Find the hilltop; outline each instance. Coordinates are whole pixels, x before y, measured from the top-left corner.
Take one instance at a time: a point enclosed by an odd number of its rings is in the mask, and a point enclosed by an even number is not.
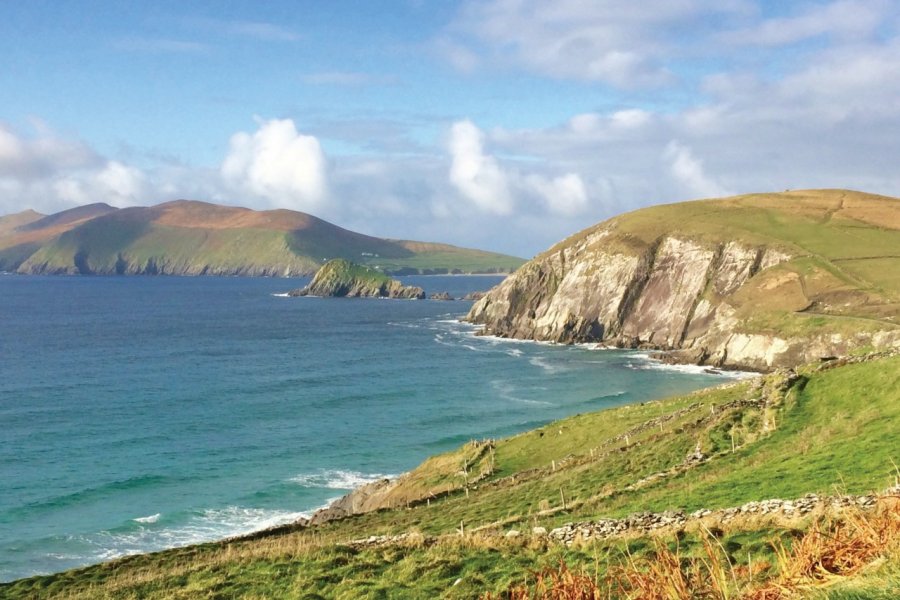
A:
[[[387,273],[406,274],[457,273],[500,273],[512,271],[524,261],[510,256],[442,244],[384,239],[349,231],[308,214],[283,209],[264,211],[192,201],[180,200],[149,207],[116,208],[101,203],[79,207],[47,216],[29,210],[0,218],[0,270],[29,274],[127,274],[311,276],[327,259],[342,258],[367,265]]]
[[[617,346],[676,350],[667,357],[676,361],[762,370],[794,365],[824,357],[900,345],[900,199],[844,190],[815,190],[749,195],[649,207],[605,221],[572,236],[534,258],[472,307],[467,320],[484,325],[486,333],[504,337],[562,342],[598,342]]]

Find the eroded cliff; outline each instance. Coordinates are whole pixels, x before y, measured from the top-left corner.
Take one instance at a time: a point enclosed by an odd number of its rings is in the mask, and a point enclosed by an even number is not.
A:
[[[641,347],[671,350],[671,360],[764,371],[864,349],[900,346],[897,275],[900,271],[900,203],[895,199],[837,190],[747,196],[653,207],[618,217],[575,235],[530,261],[473,306],[466,320],[484,325],[484,334],[567,343],[597,342],[624,347]]]

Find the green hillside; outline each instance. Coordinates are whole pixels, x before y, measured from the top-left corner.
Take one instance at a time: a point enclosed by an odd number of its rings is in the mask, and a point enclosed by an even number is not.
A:
[[[351,232],[307,214],[286,210],[260,211],[189,201],[175,201],[156,206],[115,209],[103,204],[85,206],[48,216],[26,213],[4,217],[0,225],[0,270],[24,273],[81,274],[263,275],[274,276],[312,275],[326,260],[341,258],[369,265],[388,273],[510,272],[524,261],[510,256],[440,244],[388,240]]]
[[[0,597],[131,598],[422,598],[426,597],[471,598],[490,592],[498,595],[562,561],[599,579],[621,564],[642,572],[646,560],[659,555],[661,544],[684,557],[703,557],[710,530],[716,535],[715,551],[726,563],[763,565],[743,580],[734,568],[731,597],[784,575],[775,549],[780,542],[790,549],[820,511],[723,518],[721,513],[662,528],[655,534],[627,533],[568,546],[531,530],[645,512],[717,510],[771,498],[794,499],[805,495],[864,494],[897,484],[897,434],[900,424],[900,356],[896,354],[804,367],[670,399],[575,416],[508,439],[472,444],[424,462],[384,499],[396,506],[309,528],[287,527],[242,539],[162,552],[0,586]],[[831,578],[833,597],[882,597],[900,582],[900,539],[886,539],[872,568],[852,578]],[[851,588],[866,594],[846,596],[839,590]],[[374,535],[399,536],[379,543]]]

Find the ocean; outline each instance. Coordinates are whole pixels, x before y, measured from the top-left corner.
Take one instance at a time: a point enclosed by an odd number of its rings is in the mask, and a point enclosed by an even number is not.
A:
[[[637,352],[523,342],[474,336],[475,327],[459,322],[471,302],[290,298],[277,295],[307,282],[299,279],[175,277],[49,277],[2,275],[0,287],[0,581],[59,571],[126,555],[224,538],[294,521],[363,483],[409,470],[430,455],[454,448],[470,440],[508,436],[564,416],[681,393],[724,382],[729,375],[712,375],[694,367],[668,368]],[[432,276],[403,278],[404,282],[456,296],[493,286],[501,277]]]

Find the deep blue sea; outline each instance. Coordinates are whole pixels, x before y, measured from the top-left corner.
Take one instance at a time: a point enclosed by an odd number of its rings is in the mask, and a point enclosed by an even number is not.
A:
[[[409,470],[429,455],[453,448],[471,439],[506,436],[567,415],[674,394],[722,382],[724,378],[697,370],[664,368],[639,353],[510,341],[474,336],[474,328],[457,321],[469,309],[469,302],[294,298],[276,296],[306,281],[257,278],[105,277],[35,277],[3,275],[0,284],[0,581],[57,571],[129,554],[217,539],[291,521],[308,514],[360,483]],[[495,285],[500,277],[404,277],[430,292],[447,291],[456,296]]]

